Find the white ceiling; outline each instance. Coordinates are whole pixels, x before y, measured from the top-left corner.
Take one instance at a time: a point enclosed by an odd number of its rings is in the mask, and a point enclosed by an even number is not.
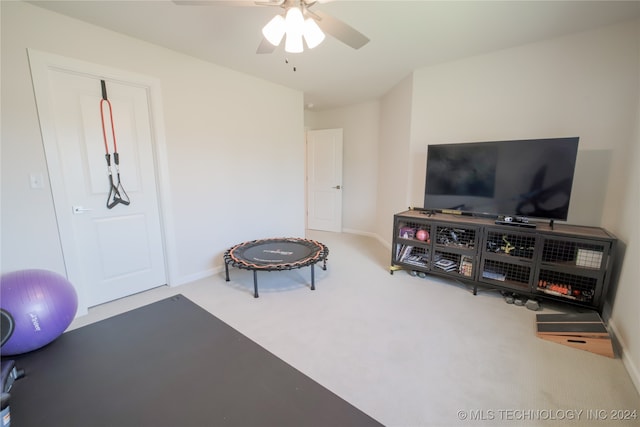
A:
[[[355,50],[330,37],[315,49],[299,54],[286,54],[282,46],[270,55],[257,55],[255,50],[262,38],[261,29],[281,8],[258,6],[248,0],[205,1],[206,5],[178,5],[169,0],[115,1],[87,0],[65,1],[29,1],[29,3],[178,51],[304,92],[305,105],[313,104],[313,108],[317,110],[375,100],[417,68],[578,32],[635,18],[640,17],[640,1],[425,1],[394,1],[340,0],[320,2],[313,7],[344,21],[369,37],[371,41],[359,50]]]

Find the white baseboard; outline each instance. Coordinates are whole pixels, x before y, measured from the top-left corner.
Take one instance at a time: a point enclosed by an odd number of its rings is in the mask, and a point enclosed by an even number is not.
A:
[[[344,233],[353,234],[376,238],[377,237],[375,233],[370,232],[361,230],[344,228],[346,229],[342,229],[343,234]]]
[[[186,284],[217,275],[224,271],[224,264],[219,266],[191,274],[178,277],[172,279],[168,286],[174,287]],[[373,238],[381,242],[386,247],[390,249],[390,245],[382,240],[376,233],[353,229],[343,229],[342,232],[352,234],[361,235]]]
[[[391,249],[391,245],[387,242],[383,240],[380,236],[375,233],[360,230],[352,229],[343,229],[342,232],[352,234],[361,235],[373,238],[377,240],[384,246],[389,249]]]
[[[220,273],[224,270],[224,266],[217,266],[219,267],[212,268],[195,273],[177,278],[168,285],[174,287],[186,284],[210,277]]]
[[[619,345],[620,349],[622,362],[626,369],[634,385],[640,394],[640,368],[634,364],[634,362],[629,356],[628,350],[626,351],[627,347],[625,343],[621,338],[615,323],[614,319],[609,319],[608,324],[610,331],[613,335],[613,339]]]

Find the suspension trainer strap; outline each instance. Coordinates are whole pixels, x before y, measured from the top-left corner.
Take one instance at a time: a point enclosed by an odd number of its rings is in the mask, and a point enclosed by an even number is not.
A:
[[[108,210],[119,204],[129,205],[130,201],[128,196],[122,185],[120,178],[119,163],[119,155],[117,150],[117,146],[114,121],[113,116],[112,106],[107,96],[106,84],[104,80],[101,80],[101,84],[102,98],[100,102],[100,109],[103,137],[109,184],[110,188],[106,204]],[[111,166],[111,156],[109,150],[109,146],[107,134],[107,127],[105,124],[105,104],[108,108],[109,112],[109,119],[111,130],[110,134],[112,138],[114,151],[113,150],[114,163],[117,175],[117,185],[113,179],[113,174]]]

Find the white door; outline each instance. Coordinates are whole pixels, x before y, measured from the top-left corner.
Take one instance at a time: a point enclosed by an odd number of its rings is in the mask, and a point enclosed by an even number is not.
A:
[[[342,179],[343,135],[342,129],[327,129],[307,131],[307,200],[308,206],[307,227],[311,229],[338,232],[342,232]]]
[[[60,234],[68,277],[74,285],[82,290],[83,304],[89,307],[166,284],[165,262],[157,192],[148,88],[126,81],[105,79],[108,98],[111,103],[119,158],[121,183],[131,201],[129,205],[119,204],[110,209],[106,206],[110,186],[107,170],[106,153],[100,114],[101,88],[101,76],[40,64],[32,74],[55,206],[59,221]],[[108,109],[104,110],[110,154],[113,150]],[[112,179],[117,182],[115,168]],[[30,51],[32,69],[34,60]]]

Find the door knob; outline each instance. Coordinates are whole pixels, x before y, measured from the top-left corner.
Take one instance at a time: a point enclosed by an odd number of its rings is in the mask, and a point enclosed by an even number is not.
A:
[[[331,188],[337,189],[341,189],[341,187],[342,186],[338,185]]]
[[[89,208],[85,208],[81,206],[73,206],[72,209],[74,214],[82,214],[85,212],[91,211],[93,210]]]

